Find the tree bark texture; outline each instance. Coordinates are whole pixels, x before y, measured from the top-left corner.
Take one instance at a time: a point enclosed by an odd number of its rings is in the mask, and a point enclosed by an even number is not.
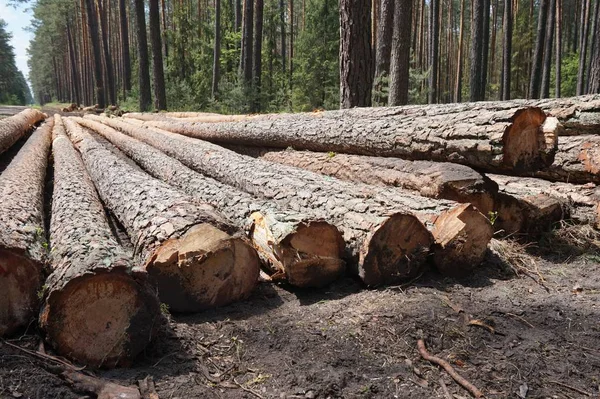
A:
[[[126,98],[131,88],[131,61],[130,54],[129,33],[129,29],[127,15],[127,0],[119,0],[120,35],[120,40],[121,44],[120,51],[121,49],[122,71],[123,97]]]
[[[85,126],[101,134],[153,176],[162,180],[194,197],[215,207],[247,233],[253,245],[269,269],[275,272],[275,279],[285,278],[290,284],[302,287],[318,287],[326,285],[340,276],[346,267],[341,259],[344,249],[343,239],[340,232],[333,226],[321,220],[312,218],[308,215],[290,211],[204,176],[188,168],[180,162],[149,145],[123,134],[112,128],[127,128],[125,123],[118,120],[92,116],[79,122]]]
[[[510,100],[511,86],[512,51],[512,39],[513,19],[512,6],[513,0],[505,0],[504,3],[505,8],[504,11],[504,31],[503,54],[501,81],[501,85],[502,89],[501,94],[501,100]]]
[[[71,139],[76,145],[103,201],[125,228],[134,246],[135,260],[142,264],[157,285],[161,301],[167,303],[172,310],[179,312],[191,312],[222,305],[247,297],[255,285],[258,275],[258,258],[255,251],[240,238],[231,235],[238,231],[208,204],[200,204],[192,198],[132,167],[115,155],[96,140],[73,120],[67,119],[65,123]]]
[[[367,107],[371,105],[371,97],[373,77],[373,68],[371,42],[371,0],[339,0],[340,28],[340,108]]]
[[[430,104],[437,103],[438,97],[438,83],[437,85],[439,74],[439,39],[440,7],[440,0],[430,0],[429,35],[429,88],[428,101]]]
[[[139,97],[139,106],[141,111],[149,111],[151,104],[151,94],[149,68],[148,47],[147,39],[145,15],[144,0],[134,0],[136,20],[136,31],[138,55],[138,67]]]
[[[165,83],[163,64],[160,21],[158,0],[149,0],[149,18],[152,54],[154,91],[155,99],[154,104],[156,110],[166,110],[167,106],[166,100]]]
[[[408,103],[408,98],[410,70],[410,42],[412,11],[412,0],[399,0],[394,8],[394,16],[392,48],[391,52],[392,56],[390,67],[389,102],[390,106],[404,105]]]
[[[107,221],[101,202],[78,154],[65,134],[61,118],[56,114],[53,136],[54,185],[50,231],[52,273],[46,283],[43,309],[40,314],[40,325],[47,334],[47,339],[60,353],[80,363],[94,367],[111,367],[130,364],[134,357],[143,350],[153,337],[160,314],[158,298],[147,282],[146,275],[142,270],[134,270],[131,255],[120,246],[114,237]]]
[[[94,0],[85,0],[86,15],[94,61],[94,74],[96,101],[100,108],[105,108],[106,104],[105,97],[105,88],[102,70],[102,57],[100,39],[98,27],[98,20]]]
[[[34,127],[39,122],[43,120],[46,116],[40,111],[33,109],[27,109],[17,114],[0,120],[0,155],[7,150],[16,142]]]
[[[548,98],[550,91],[550,84],[551,64],[553,49],[553,43],[555,27],[556,9],[556,0],[549,0],[548,11],[548,15],[546,21],[546,27],[543,63],[541,89],[541,98]]]
[[[490,171],[507,170],[515,172],[535,170],[551,164],[556,147],[556,138],[559,125],[555,118],[547,118],[539,108],[530,107],[526,108],[489,109],[484,104],[453,104],[442,106],[416,106],[335,111],[307,114],[294,114],[257,117],[245,122],[230,123],[148,122],[152,125],[195,138],[224,143],[302,149],[317,151],[331,151],[364,155],[391,156],[416,160],[448,161]]]
[[[544,50],[546,28],[546,21],[548,13],[548,5],[551,0],[540,0],[537,30],[537,37],[535,45],[535,50],[533,56],[528,99],[531,98],[535,99],[540,98]]]
[[[483,100],[483,92],[481,87],[483,68],[482,62],[484,58],[481,56],[483,49],[483,26],[484,6],[485,0],[472,0],[473,25],[471,31],[471,39],[470,82],[470,101],[479,101]]]
[[[263,22],[264,0],[255,0],[254,8],[254,27],[253,48],[252,75],[255,99],[252,108],[253,112],[260,112],[261,104],[260,97],[261,87],[262,61]]]
[[[595,30],[592,34],[595,39],[595,45],[592,52],[590,60],[589,88],[589,93],[593,93],[600,94],[600,12],[596,12]],[[596,8],[600,8],[598,4],[596,4]]]
[[[241,52],[240,63],[241,61],[241,74],[246,88],[250,88],[252,81],[252,63],[253,59],[252,55],[253,45],[253,25],[254,21],[253,14],[254,8],[253,6],[254,0],[243,0],[243,20],[242,29]]]
[[[214,37],[213,60],[212,90],[212,95],[213,99],[216,99],[220,77],[220,57],[221,35],[221,0],[215,0],[215,22]]]
[[[43,282],[42,274],[46,259],[46,239],[43,210],[45,176],[51,138],[52,120],[49,120],[35,131],[16,156],[0,176],[0,293],[0,336],[11,334],[18,328],[24,326],[33,318],[37,308],[38,300],[37,293]]]
[[[396,0],[380,0],[379,15],[374,17],[377,22],[374,26],[376,26],[375,55],[375,66],[374,89],[373,95],[375,106],[387,103],[383,90],[387,86],[386,82],[390,80],[390,65],[392,46],[392,40],[394,28],[394,8]]]

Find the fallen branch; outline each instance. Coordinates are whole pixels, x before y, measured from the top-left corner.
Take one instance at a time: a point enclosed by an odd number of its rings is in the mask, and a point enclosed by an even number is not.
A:
[[[265,398],[255,391],[249,388],[245,387],[241,384],[234,378],[233,379],[234,383],[240,388],[243,390],[252,394],[255,396],[260,399],[264,399]]]
[[[11,347],[21,351],[29,355],[37,358],[41,360],[51,361],[61,365],[66,368],[70,370],[77,371],[81,371],[86,367],[77,367],[69,362],[54,356],[49,355],[45,353],[33,351],[11,343],[5,340],[2,340],[3,343]]]
[[[464,388],[470,392],[475,398],[479,398],[483,397],[483,393],[477,388],[472,384],[464,378],[458,374],[450,364],[444,360],[432,355],[428,353],[423,339],[419,339],[417,343],[419,353],[424,359],[428,361],[436,364],[440,366],[459,384]]]
[[[589,393],[578,388],[562,383],[562,382],[550,380],[549,382],[565,388],[567,388],[574,391],[589,397],[593,395]]]

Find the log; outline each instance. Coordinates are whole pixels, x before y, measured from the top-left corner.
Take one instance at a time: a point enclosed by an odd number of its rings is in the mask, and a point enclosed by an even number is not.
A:
[[[446,199],[464,203],[472,203],[482,214],[487,215],[494,210],[494,200],[499,188],[495,184],[473,169],[463,165],[440,162],[401,160],[403,159],[305,151],[282,150],[274,148],[256,147],[228,146],[232,150],[242,154],[260,158],[269,161],[293,166],[345,180],[384,186],[392,186],[414,191],[425,197]]]
[[[256,285],[259,272],[259,260],[255,250],[236,234],[239,230],[208,204],[200,204],[192,198],[132,167],[115,155],[73,120],[64,119],[70,137],[78,149],[103,202],[113,213],[126,230],[134,247],[135,260],[148,272],[153,282],[157,285],[160,299],[176,312],[193,312],[230,303],[247,297]]]
[[[226,115],[206,113],[207,114],[197,113],[181,113],[173,112],[171,113],[127,113],[123,115],[124,118],[133,119],[144,121],[154,121],[177,122],[202,122],[206,123],[229,122],[242,121],[254,118],[255,117],[261,117],[264,115]],[[176,116],[182,114],[188,116]]]
[[[46,115],[35,109],[26,109],[17,114],[0,120],[0,154],[7,150],[9,148],[24,135],[34,127],[38,123],[46,118]]]
[[[54,184],[50,233],[52,274],[48,278],[44,288],[44,301],[39,318],[40,326],[45,332],[47,341],[61,354],[91,367],[112,367],[129,364],[147,345],[153,337],[160,314],[160,307],[155,292],[148,283],[144,270],[134,269],[131,255],[118,244],[111,231],[100,200],[79,156],[66,136],[61,118],[56,114],[53,134]]]
[[[354,183],[348,183],[299,169],[243,156],[209,143],[187,138],[156,129],[146,129],[113,119],[102,119],[108,124],[153,145],[195,170],[254,194],[286,204],[297,210],[317,210],[326,214],[345,234],[346,241],[359,265],[359,276],[369,274],[372,266],[364,263],[364,258],[359,247],[365,246],[345,232],[355,230],[357,225],[370,226],[361,220],[366,211],[375,215],[375,210],[382,216],[395,212],[416,216],[430,227],[435,241],[433,257],[437,267],[447,274],[459,274],[476,266],[481,261],[492,232],[488,220],[470,205],[462,205],[449,201],[426,199],[407,192]],[[377,278],[369,281],[378,281],[380,275],[373,273]],[[229,165],[236,173],[231,172],[225,165]],[[389,283],[384,278],[378,284]]]
[[[38,127],[0,177],[0,293],[0,336],[11,334],[17,329],[28,324],[37,312],[38,300],[37,294],[43,282],[42,274],[46,259],[46,234],[44,224],[44,189],[47,163],[51,139],[52,119]]]
[[[346,267],[343,260],[344,244],[341,234],[336,227],[322,220],[313,218],[308,215],[290,211],[254,197],[244,192],[206,177],[188,168],[180,162],[149,145],[121,133],[99,122],[101,118],[92,117],[74,119],[80,124],[99,133],[145,169],[151,175],[164,181],[198,199],[214,206],[239,227],[246,231],[253,245],[265,263],[275,274],[274,279],[286,279],[290,284],[302,287],[321,287],[330,283],[341,276]]]
[[[584,184],[592,182],[597,184],[600,183],[600,136],[592,135],[581,135],[575,136],[559,137],[558,146],[558,150],[553,164],[547,168],[531,173],[531,176],[556,181],[579,184]]]
[[[591,224],[596,227],[600,227],[600,216],[599,212],[600,194],[600,188],[592,183],[581,185],[557,182],[551,182],[541,179],[508,176],[488,174],[487,176],[499,186],[500,192],[510,194],[516,197],[521,198],[525,201],[534,203],[541,202],[549,203],[551,198],[557,203],[564,217],[585,224]],[[542,222],[542,218],[538,223]]]

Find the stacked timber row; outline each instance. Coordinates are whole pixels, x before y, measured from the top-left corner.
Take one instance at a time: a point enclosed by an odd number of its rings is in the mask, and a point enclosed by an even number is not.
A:
[[[258,252],[264,263],[275,274],[271,277],[275,280],[286,279],[290,284],[302,287],[320,287],[330,283],[342,275],[345,269],[345,264],[342,258],[344,250],[344,241],[337,228],[321,219],[279,207],[191,170],[180,162],[149,145],[121,133],[99,122],[101,117],[75,118],[78,123],[102,135],[153,176],[166,182],[203,202],[211,204],[240,227],[246,231],[254,247]]]
[[[247,297],[257,282],[259,271],[259,260],[255,250],[237,233],[238,229],[208,204],[198,202],[191,197],[133,167],[116,155],[73,120],[65,119],[68,134],[80,153],[87,170],[102,200],[125,228],[134,246],[134,258],[149,274],[153,282],[157,285],[160,299],[176,312],[191,312],[222,305]]]
[[[148,283],[143,270],[135,270],[131,256],[115,240],[108,223],[100,200],[79,156],[66,136],[60,116],[55,115],[53,142],[54,168],[54,187],[50,228],[50,237],[52,274],[48,277],[45,287],[44,303],[39,319],[48,341],[61,354],[91,367],[111,367],[128,364],[143,350],[153,337],[160,314],[158,298]]]
[[[374,109],[361,109],[257,118],[241,122],[206,123],[162,121],[146,122],[150,125],[192,137],[220,143],[255,146],[268,146],[300,149],[325,152],[330,151],[363,155],[387,156],[415,160],[447,161],[464,164],[484,171],[498,171],[525,172],[535,170],[551,165],[554,159],[558,134],[561,127],[556,118],[546,116],[542,110],[535,107],[501,109],[470,109],[457,111],[453,105],[446,107],[438,105],[425,107],[406,107]]]
[[[386,235],[379,231],[380,221],[367,217],[378,215],[379,219],[395,212],[399,215],[416,217],[430,228],[434,238],[434,261],[439,269],[450,274],[457,274],[473,268],[481,261],[492,233],[491,227],[485,217],[468,204],[459,204],[449,201],[426,199],[405,191],[385,189],[361,184],[351,184],[299,169],[250,158],[202,141],[183,138],[157,129],[146,129],[113,119],[102,119],[103,122],[159,148],[193,169],[258,196],[304,211],[321,212],[342,230],[352,255],[359,266],[359,274],[368,285],[392,283],[413,275],[419,270],[414,261],[407,264],[406,254],[417,254],[415,250],[423,245],[408,247],[404,243],[413,243],[416,235],[409,230],[388,229]],[[377,236],[383,239],[387,235],[391,241],[384,246],[373,246],[372,239]],[[383,258],[387,253],[388,259]]]
[[[29,131],[38,123],[46,118],[46,115],[39,111],[34,109],[27,109],[15,115],[0,120],[0,154],[7,150],[9,148]]]
[[[48,155],[50,151],[52,120],[49,120],[35,131],[0,177],[0,336],[11,333],[20,327],[27,325],[37,311],[38,292],[43,283],[43,271],[46,260],[46,235],[44,225],[44,189]]]

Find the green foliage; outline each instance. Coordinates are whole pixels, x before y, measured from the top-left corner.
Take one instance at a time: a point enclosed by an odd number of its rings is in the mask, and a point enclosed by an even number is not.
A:
[[[25,105],[31,103],[31,95],[25,79],[21,71],[17,68],[15,60],[14,48],[9,43],[12,36],[6,29],[6,22],[0,18],[0,104],[13,105]]]

